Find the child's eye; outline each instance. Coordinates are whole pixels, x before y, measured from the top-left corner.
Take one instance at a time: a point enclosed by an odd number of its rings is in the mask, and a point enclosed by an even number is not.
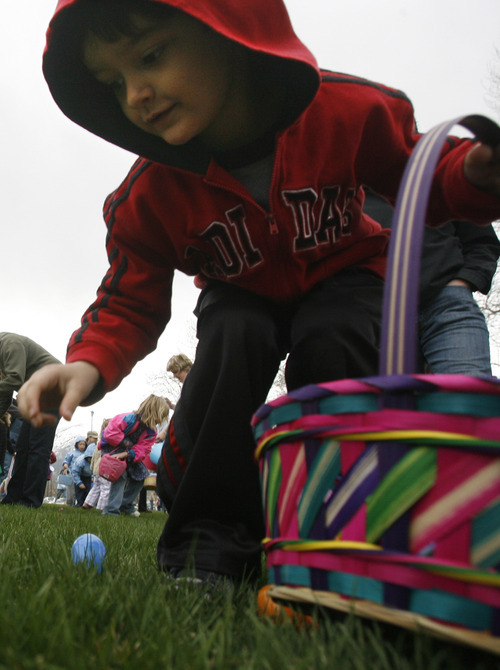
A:
[[[149,65],[153,64],[160,59],[163,54],[165,49],[165,45],[160,45],[144,54],[142,61],[144,65]]]
[[[107,86],[112,90],[114,94],[118,96],[123,89],[124,85],[123,80],[121,79],[116,79],[118,80],[114,80],[107,82],[106,83],[106,87]]]

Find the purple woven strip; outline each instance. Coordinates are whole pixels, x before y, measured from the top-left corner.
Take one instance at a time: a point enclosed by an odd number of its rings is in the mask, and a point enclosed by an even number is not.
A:
[[[481,141],[494,145],[500,143],[500,128],[486,117],[476,115],[454,119],[436,126],[419,140],[406,167],[397,198],[390,242],[387,277],[384,294],[380,370],[380,375],[405,374],[415,373],[417,344],[417,311],[421,248],[428,200],[435,168],[444,142],[453,126],[461,125],[471,130]]]

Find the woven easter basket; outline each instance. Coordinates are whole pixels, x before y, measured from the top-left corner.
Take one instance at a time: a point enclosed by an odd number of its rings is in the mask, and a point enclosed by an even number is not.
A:
[[[267,537],[264,543],[268,573],[268,595],[274,602],[314,604],[418,630],[500,654],[500,381],[492,377],[474,378],[461,375],[416,375],[418,278],[424,222],[433,173],[443,144],[453,125],[462,124],[484,142],[495,146],[500,140],[500,129],[485,117],[473,116],[442,123],[421,138],[407,166],[396,202],[384,298],[380,374],[376,377],[306,386],[261,407],[253,420],[261,478]]]

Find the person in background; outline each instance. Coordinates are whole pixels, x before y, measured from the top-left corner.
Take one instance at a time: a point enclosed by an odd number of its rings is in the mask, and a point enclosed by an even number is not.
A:
[[[51,453],[49,461],[49,467],[47,477],[47,482],[51,481],[52,477],[52,474],[54,470],[53,464],[57,462],[57,456],[55,452],[51,450]]]
[[[67,484],[63,483],[61,476],[66,477],[71,476],[68,468],[67,464],[63,464],[58,476],[58,480],[57,485],[55,503],[62,497],[66,498]]]
[[[95,443],[92,443],[87,446],[85,450],[72,464],[71,473],[74,481],[75,493],[75,506],[82,507],[85,500],[92,486],[92,479],[91,460],[96,447]]]
[[[171,357],[167,363],[166,371],[172,374],[182,385],[185,380],[187,375],[191,369],[193,364],[191,360],[184,354],[180,353]]]
[[[38,509],[43,504],[52,449],[59,417],[56,410],[51,415],[51,424],[36,428],[28,421],[22,421],[16,445],[16,454],[11,478],[9,482],[7,494],[2,500],[2,504],[17,504]],[[31,376],[42,368],[60,362],[54,356],[28,337],[9,332],[0,332],[0,416],[4,416],[13,401],[13,395]]]
[[[11,416],[9,412],[6,412],[0,419],[0,482],[4,480],[6,475],[4,463],[5,463],[5,456],[8,450],[9,436],[9,431],[11,423]]]
[[[500,254],[500,243],[492,225],[480,226],[464,221],[449,221],[438,227],[425,227],[422,250],[420,278],[418,330],[422,358],[421,367],[433,373],[462,374],[474,376],[491,375],[489,332],[485,318],[472,293],[477,291],[485,295],[489,292]],[[386,229],[392,227],[393,207],[383,198],[368,188],[363,210]]]
[[[93,485],[84,502],[82,507],[86,509],[95,508],[102,511],[106,505],[108,500],[111,483],[108,479],[100,476],[99,471],[99,466],[102,454],[98,441],[98,445],[94,452],[91,461],[91,468],[93,476]],[[109,423],[111,419],[104,419],[100,429],[101,439],[105,429]]]
[[[82,436],[78,436],[75,441],[73,450],[69,451],[64,458],[63,465],[67,465],[70,474],[72,475],[72,469],[77,460],[83,453],[86,450],[87,446],[86,438]],[[67,485],[66,494],[66,504],[73,507],[75,503],[75,487],[74,482]]]
[[[87,444],[97,444],[98,440],[98,433],[95,431],[91,430],[87,432],[86,440]]]
[[[149,472],[143,462],[144,458],[149,454],[156,440],[157,434],[156,427],[168,418],[169,407],[164,398],[154,395],[150,395],[141,404],[138,409],[132,412],[118,415],[112,418],[103,433],[99,447],[103,453],[111,453],[113,457],[127,462],[127,468],[121,477],[111,484],[108,501],[103,510],[103,514],[117,515],[121,512],[129,516],[140,517],[140,512],[135,509],[135,501],[143,486],[144,479],[148,476]]]

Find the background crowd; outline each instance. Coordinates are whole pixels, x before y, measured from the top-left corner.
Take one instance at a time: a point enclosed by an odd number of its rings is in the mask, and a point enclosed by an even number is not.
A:
[[[0,495],[2,503],[38,507],[45,501],[86,509],[94,508],[110,515],[126,514],[133,517],[157,509],[166,509],[156,494],[156,473],[159,451],[166,437],[169,415],[176,406],[170,399],[151,394],[140,405],[137,410],[121,414],[103,421],[99,432],[91,430],[75,439],[64,454],[62,464],[55,476],[57,481],[56,496],[47,498],[48,484],[53,478],[56,455],[52,448],[54,439],[44,439],[44,453],[36,453],[36,481],[29,480],[32,470],[27,471],[25,463],[31,450],[17,446],[22,426],[29,427],[17,408],[17,401],[12,396],[12,388],[9,407],[0,420]],[[118,481],[112,482],[100,473],[101,456],[105,453],[112,454],[115,458],[126,463],[126,468]],[[192,365],[191,360],[184,354],[177,354],[167,362],[167,371],[182,384]],[[28,350],[39,353],[40,347],[26,338],[10,333],[0,333],[0,342],[24,346],[24,359]],[[3,375],[0,386],[9,378],[9,360],[6,347],[0,350],[4,354]],[[37,429],[30,429],[34,434],[37,439]],[[36,495],[32,491],[36,485]],[[10,375],[15,376],[11,368]],[[47,438],[45,430],[42,435]]]

